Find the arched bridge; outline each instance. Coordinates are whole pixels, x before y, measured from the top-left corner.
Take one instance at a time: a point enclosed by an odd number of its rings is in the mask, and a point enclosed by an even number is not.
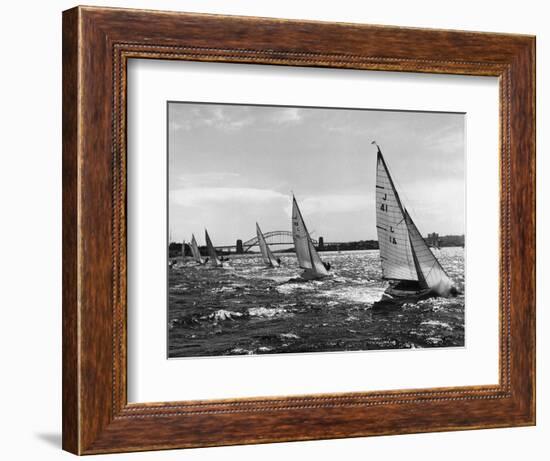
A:
[[[272,231],[264,233],[266,241],[270,247],[277,246],[293,246],[294,244],[291,231]],[[257,235],[245,241],[242,241],[242,252],[245,253],[258,246],[258,240]],[[237,242],[237,245],[225,246],[215,246],[217,250],[227,251],[232,252],[236,250],[239,251]],[[318,245],[318,241],[312,238],[312,243],[316,246]]]
[[[264,236],[268,245],[271,246],[283,245],[285,246],[294,245],[292,234],[292,232],[288,231],[272,231],[270,232],[264,233]],[[248,240],[243,242],[243,251],[248,252],[252,248],[259,245],[257,236],[255,236]],[[312,243],[317,246],[318,241],[312,238]]]

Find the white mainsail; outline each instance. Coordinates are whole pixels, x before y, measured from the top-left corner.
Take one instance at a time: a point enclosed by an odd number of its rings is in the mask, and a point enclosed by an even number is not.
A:
[[[377,157],[376,197],[376,223],[383,275],[385,279],[406,280],[418,280],[418,277],[411,248],[408,230],[400,200],[380,150]]]
[[[312,242],[304,221],[295,198],[293,196],[292,221],[292,231],[294,244],[299,266],[304,269],[309,276],[316,278],[327,276],[328,272],[321,260]]]
[[[418,281],[421,287],[434,289],[441,293],[451,290],[452,283],[442,267],[422,237],[408,212],[404,209],[382,154],[378,145],[376,191],[377,229],[383,275],[385,279]]]
[[[205,230],[205,237],[207,248],[207,250],[210,260],[209,262],[213,265],[217,267],[221,267],[223,265],[221,261],[219,259],[216,252],[208,233],[206,229]]]
[[[272,267],[279,267],[279,263],[271,251],[259,226],[256,222],[256,226],[257,236],[258,240],[260,249],[264,263]]]
[[[191,250],[193,257],[198,264],[202,264],[205,262],[204,261],[201,256],[194,234],[192,235],[191,246]]]

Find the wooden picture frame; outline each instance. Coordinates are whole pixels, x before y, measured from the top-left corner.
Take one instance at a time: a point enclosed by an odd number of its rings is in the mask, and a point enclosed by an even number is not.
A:
[[[535,425],[535,37],[528,36],[346,24],[87,7],[76,7],[63,13],[63,448],[75,454],[85,454],[378,435]],[[140,404],[128,404],[126,396],[126,62],[131,58],[208,61],[449,74],[497,76],[500,83],[500,305],[499,385],[320,395]]]

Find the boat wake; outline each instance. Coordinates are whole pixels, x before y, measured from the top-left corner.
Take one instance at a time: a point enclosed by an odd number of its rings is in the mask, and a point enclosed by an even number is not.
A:
[[[371,308],[373,304],[379,300],[382,295],[384,290],[383,287],[375,287],[371,286],[367,287],[345,286],[340,288],[325,291],[317,296],[321,297],[332,298],[342,301],[361,304]]]

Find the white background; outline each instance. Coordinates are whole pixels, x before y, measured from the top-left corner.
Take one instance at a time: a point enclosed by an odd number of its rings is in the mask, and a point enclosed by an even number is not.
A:
[[[498,383],[498,272],[499,128],[498,79],[493,77],[476,77],[245,65],[140,60],[128,63],[128,242],[128,399],[133,402],[139,402],[343,392],[466,385],[489,385]],[[466,235],[466,347],[397,351],[374,351],[346,353],[283,354],[166,360],[166,247],[166,208],[157,205],[166,202],[166,100],[188,100],[335,107],[372,107],[384,109],[453,111],[466,113]],[[366,146],[366,152],[370,154],[374,170],[375,146]]]
[[[7,459],[69,459],[71,455],[60,452],[61,398],[61,17],[60,11],[75,5],[68,1],[10,2],[3,5],[0,26],[3,60],[0,75],[0,197],[2,222],[0,228],[0,286],[2,373],[0,388],[3,401],[0,413],[1,457]],[[500,460],[547,459],[550,433],[550,377],[547,363],[550,343],[544,334],[548,332],[548,316],[544,313],[547,297],[543,286],[549,254],[543,240],[550,223],[542,212],[550,192],[550,181],[543,185],[542,177],[550,173],[542,153],[547,150],[549,135],[542,130],[550,125],[548,89],[542,84],[549,79],[550,47],[549,15],[542,1],[468,1],[445,3],[438,1],[359,2],[351,0],[317,2],[236,0],[228,1],[111,1],[110,6],[121,6],[339,21],[536,34],[538,69],[537,109],[538,115],[538,270],[538,423],[537,427],[281,444],[118,455],[116,459],[184,460],[245,459],[355,459],[460,460],[487,457]],[[91,0],[87,4],[102,4]]]

